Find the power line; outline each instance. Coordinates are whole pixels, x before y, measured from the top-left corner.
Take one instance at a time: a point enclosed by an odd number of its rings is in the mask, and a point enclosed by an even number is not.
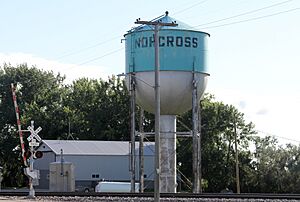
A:
[[[256,132],[262,133],[266,135],[276,137],[281,139],[285,139],[286,140],[300,143],[300,140],[297,140],[284,137],[280,136],[267,132],[260,130],[256,130]]]
[[[195,26],[196,27],[197,27],[214,23],[219,22],[230,19],[238,17],[252,13],[262,10],[266,9],[280,5],[287,3],[294,0],[289,0],[282,2],[265,7],[258,9],[254,10],[244,13],[229,17],[221,19],[206,23]],[[116,36],[114,37],[109,39],[105,41],[102,41],[93,45],[65,54],[57,58],[58,59],[60,59],[77,54],[82,52],[102,45],[121,37],[122,36]],[[174,13],[174,15],[185,12],[186,11],[196,6],[204,3],[209,0],[203,0],[183,9],[178,11]],[[255,20],[253,19],[249,19],[245,21]],[[239,23],[241,22],[233,22],[233,24]],[[204,27],[207,28],[211,28],[216,27],[214,26],[212,27]],[[98,58],[98,59],[102,58],[102,56],[96,58]],[[225,24],[224,25],[217,25],[220,26],[225,26]],[[158,18],[153,19],[154,20]],[[228,24],[226,24],[226,25],[230,25]]]
[[[228,23],[214,26],[205,27],[201,27],[201,29],[205,29],[216,28],[226,26],[237,24],[245,22],[257,20],[265,18],[274,16],[279,15],[281,14],[290,12],[295,11],[300,9],[300,7],[292,9],[279,12],[263,16],[252,18],[244,20]]]
[[[111,55],[124,49],[124,47],[117,49],[103,55],[98,57],[96,57],[86,61],[79,64],[80,65],[86,64],[100,59],[105,57],[109,55]]]
[[[292,1],[294,0],[288,0],[286,1],[285,1],[268,6],[250,11],[233,16],[213,21],[195,26],[194,27],[194,28],[223,21],[231,19],[245,15],[253,13],[273,7],[278,6]],[[236,24],[260,19],[277,15],[284,13],[290,12],[300,9],[298,8],[280,12],[268,15],[257,17],[239,21],[223,24],[214,26],[204,27],[200,29],[205,29],[221,27]],[[100,46],[107,43],[120,37],[121,36],[117,36],[107,40],[97,43],[94,45],[75,51],[69,53],[61,56],[61,57],[57,58],[59,59],[73,55],[77,54],[84,51]],[[78,65],[81,65],[89,63],[93,61],[98,60],[112,54],[117,52],[123,49],[124,48],[121,48],[113,51],[101,56],[92,59],[81,63]],[[196,6],[204,3],[209,0],[204,0],[196,3],[179,11],[174,13],[174,15],[184,12]],[[154,20],[158,18],[153,19]]]
[[[107,43],[108,42],[112,41],[118,38],[120,38],[123,36],[116,36],[114,37],[104,41],[102,41],[93,45],[89,46],[86,47],[78,50],[72,51],[68,53],[64,54],[57,58],[57,60],[70,56],[80,53],[84,51],[89,50],[96,47],[100,46]],[[194,7],[207,1],[209,0],[204,0],[200,2],[199,2],[179,11],[175,13],[174,14],[174,15],[180,13],[185,12],[185,11]],[[165,15],[160,15],[162,16],[157,17],[150,21],[153,21]],[[138,28],[142,26],[143,25],[136,27]]]
[[[78,64],[79,66],[85,64],[90,63],[90,62],[98,60],[107,56],[111,55],[124,49],[124,47],[117,49],[100,56],[89,60],[82,63]],[[55,83],[57,82],[57,78],[58,74],[54,75],[53,75],[54,77],[53,78],[49,78],[49,80],[56,82]],[[64,70],[68,70],[76,67],[75,65],[70,67],[64,68]],[[28,81],[22,81],[21,84],[29,84],[32,82]],[[28,66],[28,68],[32,68],[30,67]],[[31,66],[34,67],[34,65]],[[62,75],[61,75],[62,77],[64,76]],[[1,70],[1,65],[0,68]],[[26,62],[25,64],[27,64]],[[47,70],[46,72],[48,72]]]
[[[100,42],[96,44],[79,50],[71,52],[72,53],[66,54],[58,58],[59,59],[76,54],[84,51],[87,50],[91,49],[95,47],[100,46],[108,42],[121,37],[123,36],[118,36],[114,37],[105,41]],[[96,57],[86,61],[79,64],[80,65],[86,64],[105,57],[111,55],[124,49],[125,48],[120,48],[108,53],[101,56]],[[165,15],[160,15],[162,16],[157,17],[150,21],[154,21]],[[135,28],[136,29],[140,27],[144,25],[142,25]]]
[[[123,37],[121,36],[116,36],[114,37],[109,39],[105,41],[102,41],[93,45],[87,47],[74,51],[71,52],[63,55],[57,58],[57,59],[61,59],[69,56],[74,55],[81,52],[94,48],[98,46],[100,46],[107,43],[108,42],[112,41],[118,38]]]
[[[109,39],[105,41],[102,41],[93,45],[77,50],[69,52],[69,53],[64,54],[57,58],[57,60],[70,56],[77,54],[84,51],[89,50],[96,47],[100,46],[107,43],[108,42],[112,41],[118,38],[120,38],[123,36],[116,36],[114,37]],[[174,14],[174,15],[180,13],[181,13],[196,6],[205,2],[209,0],[204,0],[200,2],[199,2],[179,11],[175,13]],[[157,17],[150,21],[158,20],[157,19],[163,16],[165,15],[160,15],[162,16]],[[137,29],[142,26],[144,26],[142,25],[140,26],[138,26]]]
[[[104,41],[102,41],[93,45],[87,47],[74,51],[71,52],[63,55],[57,58],[58,60],[69,56],[74,55],[81,52],[97,47],[107,43],[108,42],[112,41],[118,38],[122,38],[122,36],[116,36],[114,37]],[[109,53],[107,54],[106,54],[102,56],[92,59],[93,60],[98,58],[99,59],[111,54],[113,53]],[[153,21],[165,15],[160,15],[162,16],[157,17],[152,20]],[[92,61],[87,61],[79,65],[81,65]],[[137,28],[141,27],[143,25],[136,27]]]
[[[293,1],[294,0],[289,0],[282,2],[278,3],[268,6],[253,10],[243,13],[236,15],[230,17],[224,18],[217,20],[202,24],[195,26],[196,27],[202,26],[205,25],[212,24],[218,22],[224,21],[230,19],[231,19],[245,15],[246,15],[257,12],[263,10],[271,8],[277,6]]]
[[[198,5],[205,3],[205,2],[209,0],[204,0],[199,2],[198,2],[188,7],[178,11],[173,14],[174,15],[178,15],[176,14],[182,13],[192,8],[193,8]]]
[[[74,51],[71,52],[63,55],[57,58],[57,59],[61,59],[69,56],[74,55],[87,50],[94,48],[98,46],[100,46],[120,37],[123,37],[121,36],[117,36],[115,37],[114,37],[105,41],[104,41],[97,43],[94,45],[86,47],[85,48]],[[118,49],[114,51],[113,51],[102,56],[97,57],[79,64],[80,65],[86,64],[96,60],[98,60],[104,57],[112,54],[121,50],[122,49]],[[174,13],[174,15],[184,12],[196,6],[204,3],[209,0],[204,0],[200,2],[199,2],[179,11]],[[154,21],[165,15],[160,15],[162,16],[157,17],[150,21]],[[141,25],[135,28],[136,29],[144,25]]]

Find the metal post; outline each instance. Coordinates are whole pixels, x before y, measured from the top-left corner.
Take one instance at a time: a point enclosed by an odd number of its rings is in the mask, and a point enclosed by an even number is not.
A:
[[[29,196],[31,198],[35,198],[35,191],[33,185],[33,178],[31,177],[29,177],[29,187],[30,185]],[[32,144],[30,147],[31,156],[30,157],[30,164],[29,166],[30,172],[33,172],[33,159],[34,149]],[[31,127],[34,132],[34,121],[31,121]]]
[[[134,75],[130,75],[130,93],[131,111],[131,147],[130,156],[130,160],[131,182],[131,192],[134,193],[135,191],[135,167],[136,169],[135,162],[135,106],[135,86]]]
[[[197,92],[197,84],[195,76],[195,73],[193,73],[194,77],[193,82],[192,101],[192,107],[193,133],[193,174],[194,178],[193,189],[193,193],[199,193],[199,183],[200,185],[199,178],[199,166],[198,147],[198,138],[199,140],[198,133],[198,111]]]
[[[64,176],[64,169],[63,164],[64,166],[64,160],[63,149],[61,149],[60,151],[61,159],[60,157],[61,162],[60,160],[61,166],[61,171],[60,175],[63,176]]]
[[[198,146],[198,153],[197,151],[198,157],[198,161],[197,159],[198,165],[198,171],[199,183],[198,187],[199,185],[199,193],[202,193],[202,163],[201,145],[201,128],[202,130],[201,123],[201,103],[198,108],[198,142],[197,140]]]
[[[140,175],[139,179],[140,185],[139,183],[140,188],[139,186],[140,193],[143,193],[144,191],[144,133],[143,135],[144,129],[143,125],[144,119],[144,109],[142,108],[140,108],[140,112],[139,127],[140,134],[139,149],[139,177]]]
[[[65,181],[64,165],[64,158],[63,149],[61,149],[60,152],[61,157],[60,160],[61,160],[60,163],[60,172],[61,170],[60,174],[62,181],[63,186],[63,190],[64,192],[68,190],[67,189]]]
[[[0,167],[0,193],[1,191],[2,186],[1,188],[1,186],[3,177],[2,176],[2,167]]]
[[[160,77],[159,70],[160,72],[159,53],[159,38],[158,33],[159,25],[157,24],[155,25],[154,36],[155,56],[155,170],[155,183],[154,198],[155,202],[160,201]]]
[[[158,34],[160,26],[177,26],[178,24],[171,22],[173,23],[165,23],[157,21],[141,21],[137,18],[136,24],[143,24],[150,25],[154,26],[154,38],[155,60],[155,111],[155,171],[154,192],[154,201],[156,202],[160,201],[160,73],[159,52],[159,34]],[[168,12],[166,12],[166,15],[168,15]]]
[[[1,186],[3,178],[2,175],[3,169],[4,168],[0,166],[0,193],[1,191]]]
[[[235,147],[235,158],[236,174],[236,181],[237,193],[240,194],[240,186],[239,171],[239,164],[238,155],[237,140],[236,122],[236,118],[234,114],[234,131]]]

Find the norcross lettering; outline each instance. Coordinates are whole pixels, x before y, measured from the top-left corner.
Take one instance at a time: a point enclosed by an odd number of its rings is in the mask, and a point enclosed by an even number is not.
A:
[[[174,36],[159,36],[159,46],[162,47],[188,47],[197,48],[198,46],[198,38],[194,37],[190,37]],[[135,40],[135,48],[140,48],[153,47],[154,45],[154,36],[150,36],[152,37],[141,37]]]

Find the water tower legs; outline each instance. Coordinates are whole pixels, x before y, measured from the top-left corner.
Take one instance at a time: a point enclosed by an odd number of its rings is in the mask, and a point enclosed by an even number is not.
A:
[[[176,193],[176,189],[177,185],[176,180],[176,133],[175,135],[176,129],[176,116],[174,115],[161,115],[160,118],[160,132],[161,130],[160,139],[160,145],[161,151],[160,156],[161,162],[160,185],[160,192],[165,193]]]

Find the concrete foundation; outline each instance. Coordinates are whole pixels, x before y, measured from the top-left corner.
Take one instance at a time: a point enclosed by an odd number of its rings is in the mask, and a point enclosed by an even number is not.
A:
[[[176,193],[177,184],[176,181],[176,133],[175,135],[176,129],[176,116],[174,115],[161,115],[160,118],[160,151],[161,149],[160,158],[161,163],[160,184],[160,192],[163,193]]]

